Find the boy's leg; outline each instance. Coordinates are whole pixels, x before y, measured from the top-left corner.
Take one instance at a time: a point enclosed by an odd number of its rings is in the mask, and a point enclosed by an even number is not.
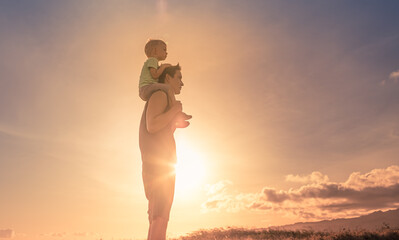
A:
[[[144,101],[147,101],[149,98],[151,92],[152,94],[151,87],[152,83],[151,85],[146,85],[142,87],[141,86],[139,90],[139,94],[140,98]]]
[[[157,89],[160,89],[167,93],[169,98],[171,100],[172,106],[176,100],[175,95],[175,93],[174,93],[172,88],[169,85],[161,83],[155,83],[159,85]]]
[[[176,100],[173,91],[169,85],[161,83],[152,83],[154,84],[147,85],[140,88],[139,94],[142,99],[142,100],[147,101],[150,97],[154,91],[161,90],[165,92],[167,94],[173,104]]]

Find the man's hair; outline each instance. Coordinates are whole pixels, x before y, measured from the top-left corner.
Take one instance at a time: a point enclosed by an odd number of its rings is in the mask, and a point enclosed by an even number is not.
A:
[[[175,74],[177,70],[181,70],[181,68],[179,64],[177,64],[177,65],[165,68],[165,69],[159,77],[158,80],[159,83],[165,83],[166,75],[168,75],[172,77],[174,77]]]
[[[146,43],[145,48],[144,50],[147,57],[150,57],[153,50],[157,45],[158,47],[158,44],[163,44],[167,45],[166,44],[163,40],[153,39],[151,39]]]

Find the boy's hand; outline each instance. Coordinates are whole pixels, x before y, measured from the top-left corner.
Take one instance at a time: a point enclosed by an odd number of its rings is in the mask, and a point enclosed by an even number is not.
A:
[[[173,65],[166,63],[162,64],[161,63],[160,67],[167,68],[167,67],[171,67]]]
[[[157,79],[158,79],[165,69],[166,68],[172,66],[171,64],[165,63],[166,64],[161,64],[158,68],[158,69],[153,68],[149,68],[150,70],[150,75],[151,73],[152,78]]]

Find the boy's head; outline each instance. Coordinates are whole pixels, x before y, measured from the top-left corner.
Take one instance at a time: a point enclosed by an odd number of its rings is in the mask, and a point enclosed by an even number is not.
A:
[[[148,58],[150,57],[154,57],[158,59],[160,61],[165,60],[167,55],[166,43],[164,41],[156,39],[150,39],[145,46],[145,53]]]

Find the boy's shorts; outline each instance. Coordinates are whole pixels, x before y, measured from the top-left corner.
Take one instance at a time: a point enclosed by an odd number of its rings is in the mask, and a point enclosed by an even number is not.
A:
[[[143,180],[146,198],[149,200],[148,209],[149,221],[152,222],[155,218],[161,217],[168,221],[173,200],[174,196],[175,184],[175,172],[167,172],[161,175],[153,175],[143,172]]]

